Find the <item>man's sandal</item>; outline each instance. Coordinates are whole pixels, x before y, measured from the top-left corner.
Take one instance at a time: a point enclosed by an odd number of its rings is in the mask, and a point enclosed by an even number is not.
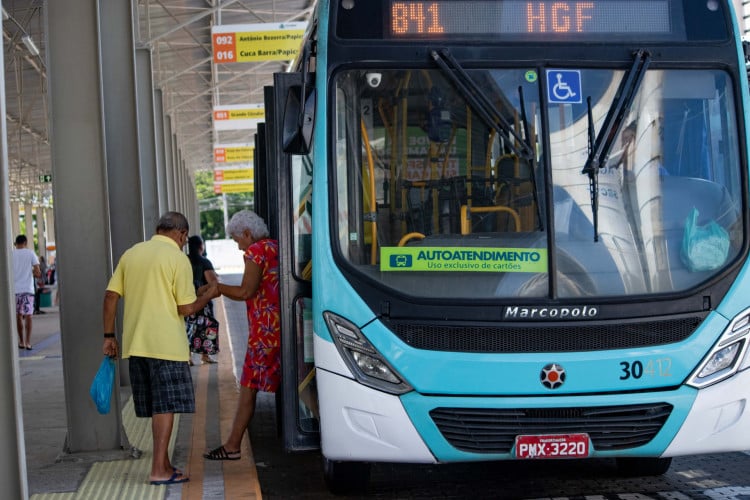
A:
[[[204,458],[211,460],[239,460],[241,457],[241,451],[228,452],[223,445],[219,447],[204,454]]]
[[[169,485],[183,483],[189,481],[189,477],[183,475],[183,473],[173,469],[173,473],[169,479],[163,480],[154,480],[150,481],[150,485]]]

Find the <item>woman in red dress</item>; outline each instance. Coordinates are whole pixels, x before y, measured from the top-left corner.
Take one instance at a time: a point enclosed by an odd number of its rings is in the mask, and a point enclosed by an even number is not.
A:
[[[244,210],[233,215],[227,226],[227,233],[244,253],[245,266],[241,284],[236,286],[219,284],[219,293],[233,300],[242,300],[246,302],[249,330],[247,350],[241,377],[239,400],[231,432],[225,443],[221,446],[204,454],[205,459],[218,460],[236,460],[240,458],[241,440],[254,414],[257,391],[276,392],[280,382],[280,336],[278,258],[278,242],[270,238],[266,223],[255,213]]]

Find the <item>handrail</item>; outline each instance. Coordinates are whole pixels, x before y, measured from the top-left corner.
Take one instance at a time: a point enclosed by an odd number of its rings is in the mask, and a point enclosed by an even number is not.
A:
[[[421,233],[417,232],[412,232],[403,236],[400,240],[397,246],[399,247],[403,247],[408,241],[415,238],[424,239],[425,235]]]
[[[366,151],[367,157],[369,177],[369,205],[370,213],[372,218],[371,225],[371,264],[374,265],[377,263],[377,205],[375,183],[375,177],[373,156],[369,138],[364,120],[360,120],[361,132]]]
[[[467,205],[462,205],[460,214],[461,220],[461,234],[466,235],[471,234],[471,212],[480,213],[503,212],[509,213],[513,217],[515,225],[516,232],[519,232],[521,228],[521,222],[519,214],[512,208],[504,206],[493,206],[471,207]]]

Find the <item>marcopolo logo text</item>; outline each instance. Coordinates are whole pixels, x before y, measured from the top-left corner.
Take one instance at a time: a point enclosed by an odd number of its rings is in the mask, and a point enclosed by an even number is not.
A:
[[[587,319],[593,318],[599,315],[598,307],[585,305],[583,306],[571,306],[549,307],[540,306],[533,307],[511,306],[506,307],[504,313],[504,319],[545,320]]]

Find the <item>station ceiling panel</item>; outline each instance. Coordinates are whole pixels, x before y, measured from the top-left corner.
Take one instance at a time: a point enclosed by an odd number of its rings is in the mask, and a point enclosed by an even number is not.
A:
[[[273,73],[286,70],[287,61],[213,63],[211,28],[218,25],[247,25],[307,21],[315,0],[132,0],[135,11],[134,38],[138,47],[151,49],[154,86],[162,90],[164,113],[170,117],[178,146],[189,170],[193,171],[213,168],[213,145],[252,142],[252,130],[214,130],[212,116],[215,106],[258,104],[263,102],[263,87],[271,83]],[[8,147],[11,200],[49,206],[52,199],[52,187],[46,68],[46,0],[3,0],[3,27]]]

